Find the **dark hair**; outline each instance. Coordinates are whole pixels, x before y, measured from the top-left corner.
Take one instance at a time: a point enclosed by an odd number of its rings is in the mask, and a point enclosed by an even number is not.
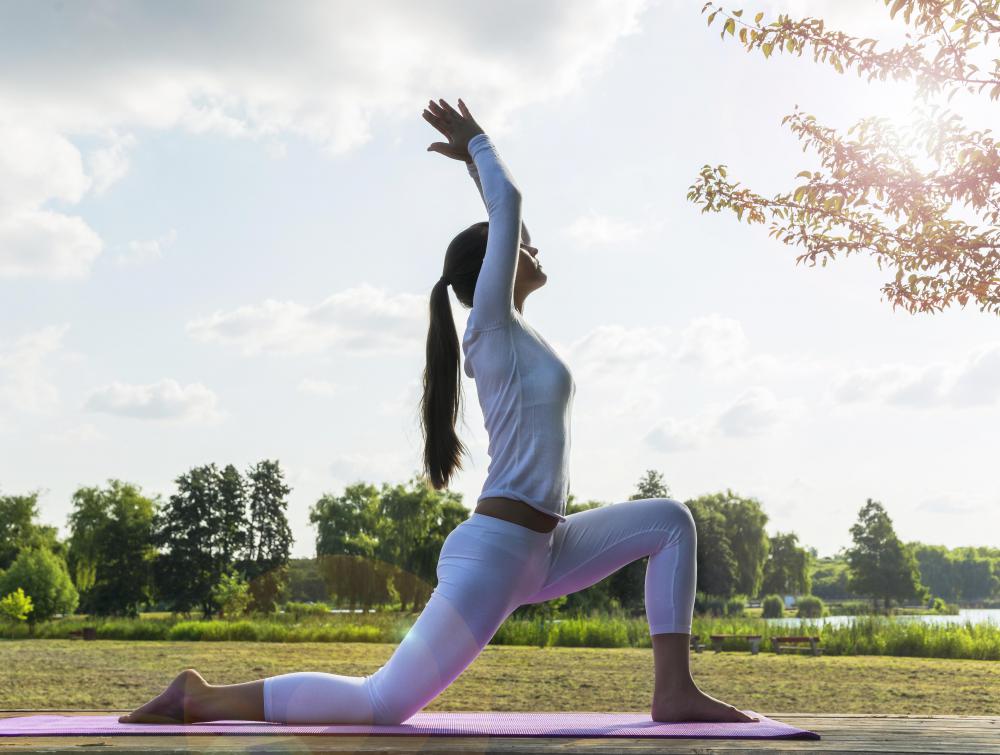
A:
[[[462,468],[461,454],[469,452],[454,430],[461,407],[460,345],[447,290],[450,283],[459,302],[468,309],[472,308],[475,288],[485,255],[489,223],[484,221],[472,224],[453,238],[446,250],[443,275],[448,280],[440,280],[434,285],[429,302],[429,325],[426,346],[426,363],[423,375],[423,395],[421,401],[421,427],[424,440],[423,467],[432,487],[436,490],[446,487],[455,470]]]

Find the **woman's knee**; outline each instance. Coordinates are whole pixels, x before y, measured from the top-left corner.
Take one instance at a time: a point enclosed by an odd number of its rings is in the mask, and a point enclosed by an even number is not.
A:
[[[679,539],[696,539],[696,525],[692,514],[688,506],[678,500],[667,498],[658,498],[659,505],[663,508],[663,518],[676,528]]]

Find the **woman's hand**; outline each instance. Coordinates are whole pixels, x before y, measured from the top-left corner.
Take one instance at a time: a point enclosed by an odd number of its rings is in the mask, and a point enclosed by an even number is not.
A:
[[[428,147],[428,151],[435,151],[454,159],[468,162],[472,159],[468,151],[468,143],[474,136],[484,133],[481,127],[476,122],[460,97],[458,102],[461,112],[456,111],[443,98],[436,103],[431,100],[427,109],[423,110],[423,117],[447,138],[448,142],[435,142]]]

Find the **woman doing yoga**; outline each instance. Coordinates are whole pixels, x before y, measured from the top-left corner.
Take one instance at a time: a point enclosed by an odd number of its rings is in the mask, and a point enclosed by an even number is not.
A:
[[[181,672],[161,695],[119,720],[123,722],[189,722],[230,719],[306,724],[400,724],[431,702],[472,663],[505,620],[518,606],[546,601],[590,587],[631,562],[649,556],[643,589],[656,672],[650,717],[656,721],[756,721],[739,710],[700,691],[689,672],[689,642],[696,581],[696,531],[687,506],[666,497],[635,500],[564,515],[569,485],[570,409],[576,386],[568,367],[523,317],[524,298],[547,281],[521,217],[522,194],[493,144],[460,99],[458,111],[443,100],[429,103],[422,116],[449,140],[432,144],[428,149],[465,162],[487,207],[488,222],[476,223],[456,235],[446,251],[443,274],[432,290],[423,399],[424,465],[433,488],[445,488],[465,449],[454,432],[459,405],[459,344],[447,292],[448,284],[470,313],[462,342],[466,375],[474,378],[489,440],[490,466],[475,511],[446,537],[439,555],[436,586],[421,614],[386,663],[370,675],[357,677],[310,671],[288,673],[240,684],[211,685],[193,668]]]

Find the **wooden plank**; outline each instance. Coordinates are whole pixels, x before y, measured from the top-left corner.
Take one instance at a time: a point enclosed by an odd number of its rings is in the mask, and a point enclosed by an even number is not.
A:
[[[331,753],[389,753],[396,755],[423,753],[443,753],[533,755],[610,755],[614,753],[695,753],[701,755],[747,755],[753,753],[807,753],[849,755],[854,753],[1000,755],[1000,716],[913,716],[841,714],[775,713],[768,716],[821,734],[823,740],[721,740],[594,738],[586,739],[561,738],[366,736],[174,736],[34,737],[0,738],[0,753],[81,753],[83,748],[122,753],[275,753],[308,752]],[[45,713],[76,714],[120,714],[127,711],[52,711]],[[0,718],[42,712],[36,711],[0,711]]]

